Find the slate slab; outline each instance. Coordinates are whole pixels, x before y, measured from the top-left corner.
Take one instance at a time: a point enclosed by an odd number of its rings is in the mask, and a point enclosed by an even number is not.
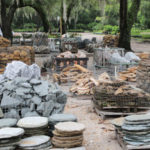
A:
[[[17,123],[17,119],[7,118],[3,119],[0,119],[0,128],[8,127],[12,127],[16,126]]]

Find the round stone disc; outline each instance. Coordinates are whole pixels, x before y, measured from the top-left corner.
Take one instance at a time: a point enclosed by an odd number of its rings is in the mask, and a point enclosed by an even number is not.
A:
[[[45,143],[49,142],[50,141],[50,137],[42,135],[40,136],[34,136],[23,139],[19,142],[19,147],[23,147],[21,148],[26,147],[36,147]]]
[[[16,126],[17,122],[17,119],[7,118],[3,119],[0,119],[0,128],[7,127],[12,127]]]
[[[133,115],[125,117],[125,120],[131,122],[135,122],[146,121],[150,121],[150,115]]]
[[[55,124],[59,122],[69,122],[67,121],[76,122],[77,121],[77,117],[75,115],[71,114],[55,114],[49,117],[49,123]]]
[[[64,133],[62,132],[68,133],[79,132],[83,132],[85,130],[85,126],[83,124],[75,122],[62,122],[64,123],[59,123],[55,125],[55,129],[60,133]]]
[[[0,139],[6,139],[20,136],[24,134],[24,130],[21,128],[17,128],[8,127],[0,129]]]
[[[21,119],[20,119],[17,124],[18,127],[27,128],[39,128],[45,126],[49,125],[48,124],[48,118],[44,117],[26,117]]]

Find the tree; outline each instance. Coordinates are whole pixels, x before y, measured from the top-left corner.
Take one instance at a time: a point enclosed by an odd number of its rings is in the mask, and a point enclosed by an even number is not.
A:
[[[0,26],[2,30],[3,34],[3,36],[9,39],[12,39],[12,30],[11,26],[14,16],[15,13],[18,8],[20,8],[24,7],[29,6],[36,10],[41,18],[43,23],[44,31],[47,32],[49,31],[49,22],[47,18],[47,13],[45,7],[45,3],[47,2],[40,0],[0,0],[0,5],[1,3],[0,12],[1,22]]]
[[[129,9],[128,8],[128,0],[120,0],[120,34],[119,43],[119,47],[125,48],[127,52],[128,51],[131,51],[131,43],[130,45],[131,37],[131,31],[132,27],[136,20],[140,5],[141,0],[132,0],[132,3]]]

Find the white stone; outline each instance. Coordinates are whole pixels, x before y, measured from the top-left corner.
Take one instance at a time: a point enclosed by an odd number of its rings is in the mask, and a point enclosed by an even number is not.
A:
[[[24,129],[20,128],[17,128],[8,127],[0,129],[0,139],[12,138],[15,137],[20,136],[24,134]]]
[[[23,148],[24,147],[32,147],[41,145],[48,142],[49,140],[50,142],[50,137],[42,135],[40,136],[34,136],[27,138],[23,139],[20,141],[19,146]]]
[[[64,123],[59,123],[55,125],[56,130],[63,132],[81,132],[85,130],[85,126],[83,124],[74,122],[62,122]]]
[[[20,119],[17,124],[18,127],[27,128],[37,128],[45,126],[49,125],[48,124],[48,118],[44,117],[26,117],[21,119]]]

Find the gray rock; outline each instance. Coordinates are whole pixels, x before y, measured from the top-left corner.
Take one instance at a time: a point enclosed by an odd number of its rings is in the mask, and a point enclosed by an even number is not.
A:
[[[25,88],[21,87],[16,89],[16,94],[20,96],[24,96],[26,94],[30,93],[31,89],[29,88]]]
[[[36,79],[31,79],[30,82],[32,85],[37,85],[41,84],[41,81]]]
[[[40,85],[38,85],[34,86],[34,89],[37,94],[42,97],[48,95],[49,87],[48,86],[48,82],[46,81],[42,81]]]
[[[32,86],[28,83],[21,83],[20,86],[26,88],[32,88]]]
[[[56,94],[48,94],[46,97],[46,101],[51,101],[56,102]]]
[[[1,102],[1,107],[4,108],[11,108],[16,107],[20,105],[21,105],[21,101],[17,99],[15,99],[5,94],[4,95]]]
[[[75,115],[71,114],[55,114],[49,117],[49,123],[54,124],[61,122],[67,122],[71,121],[72,122],[76,122],[77,121],[77,117]]]
[[[135,115],[127,116],[125,119],[125,120],[130,122],[134,122],[139,121],[137,122],[142,121],[150,121],[150,115],[146,115],[148,114],[144,115]]]
[[[6,113],[5,112],[4,118],[13,118],[20,119],[19,113],[14,109],[11,109],[10,112]]]
[[[35,105],[36,104],[32,103],[30,105],[30,111],[35,111]]]
[[[30,108],[26,107],[24,108],[22,108],[21,111],[21,116],[24,117],[26,116],[24,115],[28,112],[30,112]]]
[[[9,119],[5,118],[7,119],[0,119],[0,128],[7,127],[12,127],[16,126],[17,122],[17,119],[7,118]]]
[[[50,102],[46,102],[44,103],[44,107],[43,116],[45,117],[49,117],[54,107],[54,102],[52,101],[48,101]]]
[[[37,112],[41,114],[43,114],[45,107],[45,103],[43,101],[37,108]]]
[[[29,79],[28,78],[20,77],[16,77],[14,80],[14,82],[16,85],[27,82]]]
[[[67,103],[66,102],[67,100],[67,96],[63,93],[61,94],[57,97],[57,102],[61,104]]]
[[[28,112],[23,116],[25,117],[29,117],[40,116],[37,112],[33,111],[35,112]]]
[[[40,97],[38,96],[34,96],[31,100],[34,104],[39,105],[41,102],[42,101]]]

